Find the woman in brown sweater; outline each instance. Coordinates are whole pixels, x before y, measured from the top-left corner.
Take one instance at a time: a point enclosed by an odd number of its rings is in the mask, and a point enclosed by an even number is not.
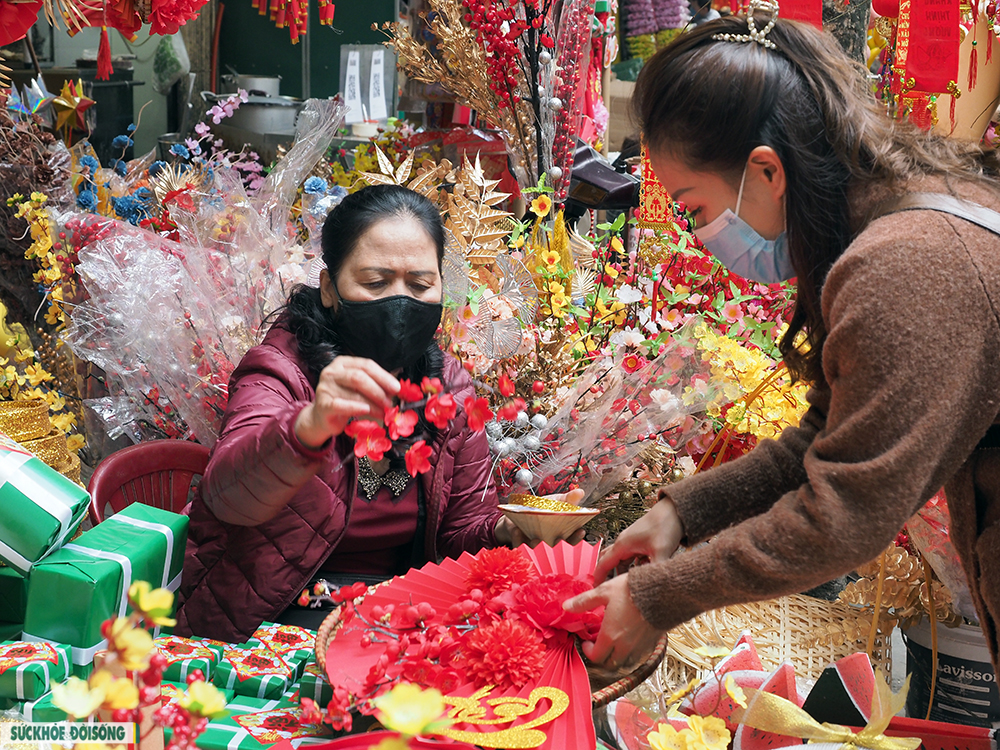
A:
[[[655,172],[671,194],[695,213],[705,247],[736,271],[766,282],[797,276],[796,312],[780,347],[791,373],[811,384],[809,409],[799,425],[737,460],[661,490],[657,505],[604,552],[597,569],[598,588],[565,604],[577,611],[608,604],[601,634],[583,650],[593,661],[619,667],[650,647],[660,633],[712,608],[803,591],[871,560],[887,547],[907,520],[944,485],[953,522],[952,532],[996,666],[1000,614],[1000,444],[994,427],[1000,406],[1000,236],[980,224],[1000,221],[996,159],[975,147],[936,137],[890,120],[871,94],[864,70],[850,62],[830,37],[808,26],[778,19],[772,29],[767,5],[753,0],[753,19],[730,17],[701,25],[652,58],[641,72],[633,102]],[[710,543],[672,556],[680,544],[691,546],[715,536]]]

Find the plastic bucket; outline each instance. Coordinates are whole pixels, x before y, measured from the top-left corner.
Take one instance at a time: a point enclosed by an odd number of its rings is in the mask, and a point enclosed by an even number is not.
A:
[[[983,633],[978,627],[963,625],[956,628],[950,628],[939,624],[937,629],[938,645],[937,676],[934,700],[930,715],[931,720],[987,727],[1000,725],[1000,696],[995,673]],[[907,646],[907,672],[912,675],[906,703],[907,714],[911,717],[922,718],[926,717],[932,673],[931,631],[929,622],[925,620],[904,632]]]

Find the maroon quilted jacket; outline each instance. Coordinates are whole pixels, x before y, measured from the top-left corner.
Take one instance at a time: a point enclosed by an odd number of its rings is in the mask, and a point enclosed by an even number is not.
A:
[[[298,596],[344,535],[357,489],[352,440],[342,435],[322,451],[307,450],[296,438],[293,427],[297,413],[314,398],[314,388],[298,355],[294,335],[274,326],[260,345],[250,350],[231,377],[229,399],[220,437],[214,448],[198,497],[192,505],[176,632],[238,642],[246,640],[263,621],[272,620]],[[462,406],[447,430],[440,430],[432,445],[431,471],[419,476],[427,503],[425,553],[429,561],[495,545],[494,528],[500,516],[485,435],[469,431]],[[460,406],[473,391],[471,380],[456,360],[445,355],[443,379]],[[224,516],[246,518],[243,525],[219,521],[212,509]]]

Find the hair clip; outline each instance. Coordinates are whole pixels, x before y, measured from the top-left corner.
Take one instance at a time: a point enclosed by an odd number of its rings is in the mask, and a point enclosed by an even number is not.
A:
[[[768,49],[778,49],[775,44],[765,37],[774,28],[778,15],[778,0],[750,0],[747,13],[748,34],[717,33],[712,36],[713,40],[742,43],[755,42]],[[762,30],[757,30],[753,16],[755,10],[764,10],[770,12],[770,18],[766,26]]]

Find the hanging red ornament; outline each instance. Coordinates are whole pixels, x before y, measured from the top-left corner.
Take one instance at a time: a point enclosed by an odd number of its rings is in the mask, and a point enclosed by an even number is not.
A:
[[[97,59],[97,69],[96,80],[103,81],[109,80],[113,70],[110,43],[107,27],[102,26],[99,48]]]

